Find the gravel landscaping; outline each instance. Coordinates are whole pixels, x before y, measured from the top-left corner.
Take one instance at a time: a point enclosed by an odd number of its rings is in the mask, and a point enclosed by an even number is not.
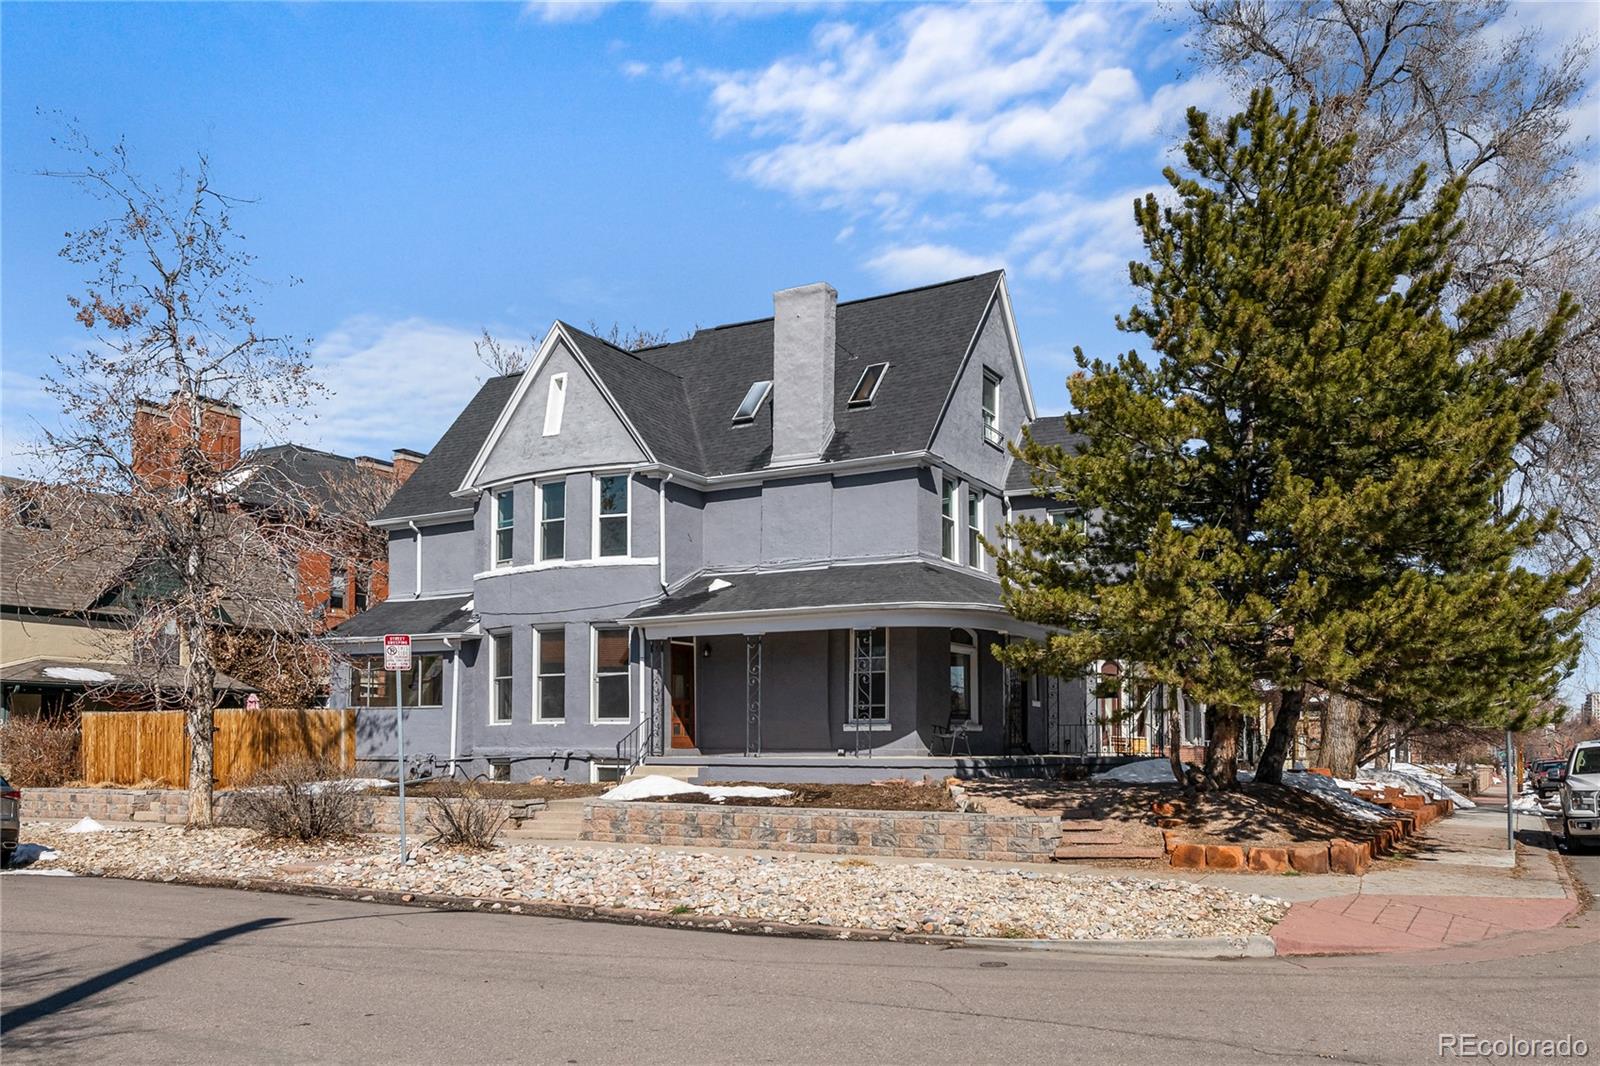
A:
[[[1264,933],[1288,911],[1285,901],[1183,882],[1129,878],[1099,879],[1028,870],[956,868],[942,865],[679,853],[654,850],[516,845],[476,854],[422,847],[403,869],[396,865],[392,842],[367,839],[312,845],[267,843],[247,829],[189,830],[166,826],[77,834],[35,822],[25,837],[56,852],[38,866],[150,880],[198,878],[262,878],[359,888],[482,898],[514,911],[520,902],[559,903],[811,925],[970,936],[1072,940],[1233,937]]]

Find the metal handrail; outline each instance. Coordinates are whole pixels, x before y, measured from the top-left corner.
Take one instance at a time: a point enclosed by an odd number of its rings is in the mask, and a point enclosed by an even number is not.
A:
[[[617,742],[616,749],[616,760],[622,767],[622,776],[626,777],[643,764],[651,749],[654,736],[651,716],[646,716]]]

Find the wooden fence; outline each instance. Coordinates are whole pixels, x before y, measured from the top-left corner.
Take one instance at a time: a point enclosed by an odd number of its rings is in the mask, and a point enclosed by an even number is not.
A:
[[[255,772],[289,757],[300,755],[325,758],[348,770],[354,767],[356,751],[356,710],[348,709],[280,710],[219,709],[215,712],[214,773],[217,788],[235,787]],[[167,787],[187,787],[189,754],[183,711],[150,712],[87,712],[82,715],[82,777],[89,783],[127,785],[159,781]]]

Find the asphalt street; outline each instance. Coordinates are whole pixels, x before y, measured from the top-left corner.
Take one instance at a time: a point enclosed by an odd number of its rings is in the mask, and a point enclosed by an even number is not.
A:
[[[777,939],[487,914],[453,913],[227,890],[82,878],[0,877],[0,1047],[6,1063],[67,1062],[255,1063],[354,1062],[753,1063],[956,1062],[1163,1063],[1436,1061],[1440,1033],[1583,1038],[1600,1050],[1593,923],[1535,954],[1445,953],[1424,961],[1375,958],[1196,962],[1084,957],[1069,954]]]

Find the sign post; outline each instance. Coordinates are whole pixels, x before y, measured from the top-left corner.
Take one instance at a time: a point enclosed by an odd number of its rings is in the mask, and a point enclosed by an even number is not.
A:
[[[412,670],[411,637],[406,634],[387,634],[384,638],[384,668],[394,672],[396,696],[397,778],[399,812],[400,864],[404,865],[408,856],[405,796],[406,762],[403,725],[403,686],[401,682],[401,674]]]

